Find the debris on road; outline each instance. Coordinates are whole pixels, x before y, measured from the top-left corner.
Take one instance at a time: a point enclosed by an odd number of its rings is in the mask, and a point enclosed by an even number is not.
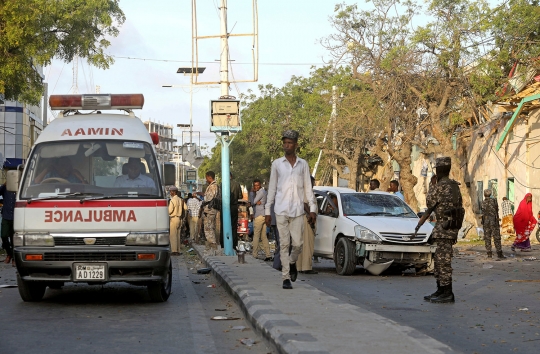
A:
[[[246,329],[246,327],[244,326],[234,326],[233,325],[232,330],[238,330],[242,331]]]
[[[206,286],[209,288],[216,288],[216,285],[215,284],[211,284],[211,285]]]
[[[527,257],[522,259],[525,261],[533,261],[538,259],[535,257]]]
[[[2,285],[1,283],[0,288],[16,288],[17,286],[18,285],[3,284]]]
[[[529,309],[527,308],[520,308],[519,311],[529,311]]]
[[[240,318],[233,317],[219,316],[214,316],[210,318],[212,319],[210,320],[239,320]]]
[[[493,265],[489,264],[484,264],[482,268],[485,269],[489,269],[493,268]]]
[[[256,342],[252,339],[248,338],[243,338],[239,340],[241,341],[240,342],[245,345],[249,347],[253,346]]]
[[[206,274],[210,273],[212,269],[210,268],[200,268],[202,269],[198,269],[197,272],[197,273],[202,274]]]

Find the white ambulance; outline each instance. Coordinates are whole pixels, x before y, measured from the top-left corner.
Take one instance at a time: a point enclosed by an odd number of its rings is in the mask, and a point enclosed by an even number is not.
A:
[[[49,101],[51,109],[62,110],[61,114],[46,127],[34,145],[22,172],[18,170],[18,191],[14,221],[14,255],[16,262],[19,293],[24,301],[40,301],[44,295],[46,287],[59,288],[67,282],[82,282],[90,284],[121,282],[147,286],[151,300],[158,302],[167,301],[171,291],[172,272],[169,241],[169,217],[164,185],[174,184],[174,165],[159,165],[154,146],[158,141],[157,135],[151,136],[141,121],[133,114],[132,109],[141,109],[144,103],[143,94],[115,95],[96,94],[92,95],[52,95]],[[125,111],[113,114],[101,111],[112,109]]]

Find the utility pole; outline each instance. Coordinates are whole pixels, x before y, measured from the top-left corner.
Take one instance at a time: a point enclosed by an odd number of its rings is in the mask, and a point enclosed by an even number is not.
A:
[[[253,14],[253,33],[228,33],[227,24],[227,0],[219,0],[220,22],[220,34],[200,36],[197,33],[197,21],[196,0],[192,0],[192,67],[198,67],[198,40],[214,38],[220,40],[220,77],[219,81],[200,82],[195,74],[193,84],[199,85],[219,83],[221,88],[221,95],[218,100],[211,100],[210,119],[211,117],[210,131],[215,133],[221,144],[222,200],[222,214],[223,220],[222,224],[224,239],[223,245],[225,255],[234,256],[232,228],[238,225],[231,225],[230,186],[230,152],[229,147],[237,133],[241,132],[240,101],[230,95],[229,90],[230,81],[228,73],[229,69],[229,37],[253,37],[252,51],[253,63],[253,80],[234,80],[235,83],[242,82],[258,82],[258,19],[257,0],[252,0]]]
[[[336,157],[335,152],[337,148],[337,139],[335,125],[337,114],[337,86],[332,86],[332,114],[331,114],[333,125],[333,145],[334,157],[335,155]],[[337,187],[338,185],[338,180],[337,161],[337,157],[334,158],[333,177],[333,187]]]
[[[220,137],[221,145],[221,160],[222,182],[222,223],[224,243],[224,254],[232,257],[235,253],[233,247],[233,240],[231,220],[230,199],[230,155],[229,147],[231,143],[228,132],[222,132]],[[220,25],[221,44],[220,73],[221,98],[228,98],[229,94],[228,61],[229,52],[228,44],[227,21],[227,0],[221,0],[220,13],[221,27]]]

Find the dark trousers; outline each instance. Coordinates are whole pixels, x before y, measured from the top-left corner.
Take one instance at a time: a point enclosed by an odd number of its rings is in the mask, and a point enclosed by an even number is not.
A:
[[[14,233],[13,224],[13,220],[10,220],[2,219],[1,228],[1,232],[2,246],[6,251],[7,255],[12,256],[13,256],[13,237]]]
[[[238,228],[238,204],[231,204],[231,221],[233,240],[233,249],[237,250],[236,249],[236,248],[238,244],[238,232],[237,234]]]
[[[279,233],[276,225],[271,225],[272,230],[273,228],[276,245],[275,251],[274,253],[273,268],[277,270],[281,271],[282,265],[281,266],[280,252]]]
[[[230,208],[231,218],[232,237],[233,239],[233,248],[235,251],[238,243],[238,232],[237,234],[238,226],[238,204],[231,204]],[[224,240],[223,227],[221,227],[220,234],[220,242],[222,247],[224,247]],[[223,225],[223,219],[221,219],[221,225]],[[221,218],[223,218],[223,213],[221,213]]]

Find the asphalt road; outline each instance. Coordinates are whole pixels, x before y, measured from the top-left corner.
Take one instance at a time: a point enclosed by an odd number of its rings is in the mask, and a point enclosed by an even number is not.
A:
[[[314,263],[314,269],[320,272],[316,275],[301,275],[299,279],[342,300],[366,309],[395,321],[412,327],[450,346],[457,351],[468,353],[540,353],[540,326],[538,316],[540,312],[540,251],[538,245],[533,253],[517,253],[516,257],[503,261],[486,261],[484,247],[460,247],[461,251],[453,260],[454,280],[453,287],[456,298],[456,304],[433,304],[423,300],[423,296],[432,293],[436,287],[433,276],[419,276],[396,273],[371,276],[358,266],[353,276],[340,276],[336,274],[333,261],[322,259],[320,263]],[[535,280],[538,282],[506,282],[509,280]],[[523,260],[528,257],[538,258],[535,260]]]
[[[197,274],[196,270],[202,267],[197,256],[185,254],[174,258],[173,292],[167,303],[151,303],[145,287],[138,287],[125,284],[108,284],[104,286],[96,286],[68,284],[61,290],[48,289],[42,302],[26,303],[21,300],[17,288],[0,288],[0,317],[3,321],[0,338],[0,353],[98,353],[275,353],[275,349],[256,333],[244,317],[241,311],[225,290],[220,287],[213,276]],[[15,268],[0,263],[0,284],[15,285]],[[239,319],[233,320],[210,320],[214,316],[225,316]],[[242,343],[242,338],[256,342],[250,346]],[[207,287],[213,284],[217,287]]]

